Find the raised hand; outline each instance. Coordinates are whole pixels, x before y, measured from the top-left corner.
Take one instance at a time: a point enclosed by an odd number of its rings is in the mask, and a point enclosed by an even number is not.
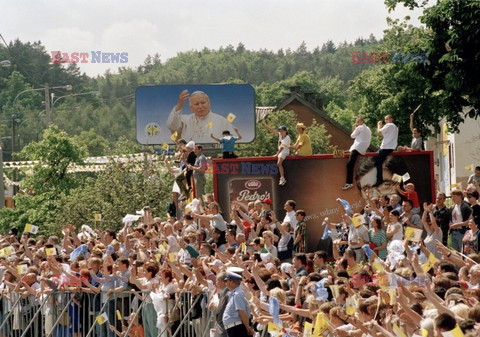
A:
[[[182,110],[183,106],[188,99],[189,97],[189,93],[187,89],[185,89],[180,93],[176,107],[176,111],[178,111]]]

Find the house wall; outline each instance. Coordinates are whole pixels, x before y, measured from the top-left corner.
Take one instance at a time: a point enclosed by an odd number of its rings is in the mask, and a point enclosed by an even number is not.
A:
[[[284,107],[283,110],[294,111],[297,115],[299,122],[303,122],[307,127],[311,125],[314,119],[316,120],[318,124],[324,125],[328,133],[332,136],[330,139],[330,144],[334,146],[341,150],[348,150],[353,142],[349,135],[348,135],[336,126],[316,113],[316,112],[304,105],[297,101],[293,101]]]

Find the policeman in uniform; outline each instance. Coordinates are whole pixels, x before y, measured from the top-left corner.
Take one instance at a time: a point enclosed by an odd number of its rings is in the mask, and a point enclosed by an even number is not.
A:
[[[242,273],[244,269],[233,267],[227,269],[226,284],[227,288],[230,290],[228,303],[227,304],[223,316],[223,324],[227,332],[228,337],[237,337],[249,335],[253,335],[254,331],[249,322],[250,315],[250,310],[244,293],[241,287]]]

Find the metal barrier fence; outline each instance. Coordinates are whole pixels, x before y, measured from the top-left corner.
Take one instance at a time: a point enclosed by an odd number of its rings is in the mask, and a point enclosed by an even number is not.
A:
[[[209,331],[212,326],[213,312],[207,310],[208,294],[202,293],[195,295],[189,292],[180,292],[170,297],[150,292],[130,292],[114,293],[109,296],[105,293],[67,292],[52,292],[38,297],[30,296],[24,296],[20,293],[11,293],[7,296],[3,294],[0,300],[0,337],[113,337],[117,336],[142,337],[209,337]]]

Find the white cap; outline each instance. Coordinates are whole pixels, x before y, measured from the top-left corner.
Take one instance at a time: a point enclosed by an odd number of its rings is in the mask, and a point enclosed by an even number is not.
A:
[[[194,148],[195,146],[195,142],[193,141],[189,141],[186,145],[187,148]]]

